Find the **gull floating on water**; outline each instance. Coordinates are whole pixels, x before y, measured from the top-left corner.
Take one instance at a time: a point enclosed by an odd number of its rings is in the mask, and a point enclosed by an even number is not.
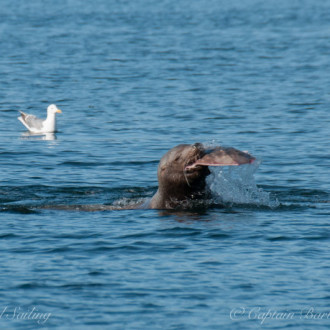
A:
[[[47,111],[47,117],[45,120],[37,118],[36,116],[29,114],[23,113],[25,112],[20,111],[21,115],[18,118],[22,123],[30,132],[35,133],[54,133],[56,130],[56,121],[55,114],[58,113],[62,113],[62,111],[55,105],[53,104],[48,106]]]

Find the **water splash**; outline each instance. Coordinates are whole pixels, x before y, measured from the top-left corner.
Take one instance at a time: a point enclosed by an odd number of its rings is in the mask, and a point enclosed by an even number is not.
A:
[[[140,209],[147,208],[146,205],[149,200],[149,198],[131,198],[123,197],[113,202],[112,206],[117,209]]]
[[[216,203],[223,203],[231,205],[234,204],[247,204],[259,206],[265,206],[273,208],[279,206],[278,200],[271,198],[271,194],[256,186],[254,175],[260,164],[260,161],[255,161],[253,164],[237,166],[223,167],[210,167],[211,173],[207,179],[207,183],[213,195],[213,197]]]

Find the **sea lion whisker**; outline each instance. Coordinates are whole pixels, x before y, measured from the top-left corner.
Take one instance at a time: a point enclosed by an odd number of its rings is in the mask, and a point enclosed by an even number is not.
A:
[[[189,181],[187,176],[187,172],[186,167],[187,169],[188,162],[186,162],[184,166],[183,171],[184,177],[187,183],[188,187],[192,188],[191,187],[191,184],[190,186]]]
[[[183,171],[183,172],[185,180],[186,180],[188,187],[192,187],[191,186],[189,183],[188,178],[186,172],[186,170]]]

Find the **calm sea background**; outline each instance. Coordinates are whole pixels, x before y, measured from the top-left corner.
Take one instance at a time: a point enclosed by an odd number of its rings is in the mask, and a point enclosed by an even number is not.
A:
[[[330,314],[329,243],[330,185],[329,181],[330,91],[330,0],[231,1],[141,0],[134,1],[78,0],[40,1],[0,0],[0,217],[0,327],[24,329],[49,328],[78,329],[321,329],[330,327]],[[253,176],[259,190],[270,198],[262,203],[258,194],[246,203],[234,200],[225,207],[217,206],[189,212],[166,212],[155,210],[130,210],[83,212],[76,209],[78,205],[125,205],[151,197],[157,188],[157,164],[163,154],[178,143],[215,143],[247,150],[263,162]],[[59,131],[52,139],[26,135],[25,129],[17,119],[19,109],[43,117],[50,103],[55,103],[64,112],[57,116]],[[66,210],[55,209],[66,205]],[[41,320],[49,312],[49,318]]]

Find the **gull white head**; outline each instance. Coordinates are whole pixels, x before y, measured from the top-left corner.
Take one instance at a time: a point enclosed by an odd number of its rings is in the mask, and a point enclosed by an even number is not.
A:
[[[62,112],[55,104],[54,104],[52,104],[48,106],[47,110],[47,114],[63,113]]]

